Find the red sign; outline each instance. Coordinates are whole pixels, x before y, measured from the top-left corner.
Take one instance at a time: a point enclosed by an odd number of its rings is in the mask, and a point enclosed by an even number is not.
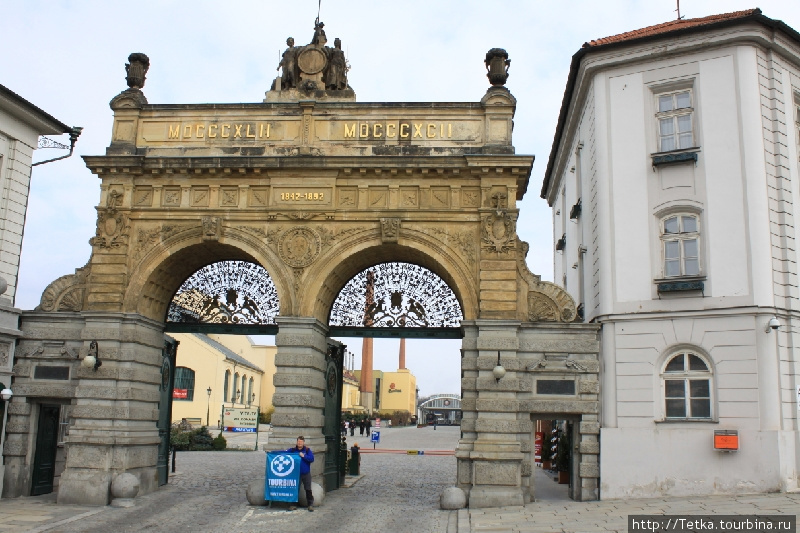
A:
[[[724,434],[721,432],[715,432],[714,439],[714,448],[718,450],[723,450],[734,451],[739,449],[739,441],[738,434]]]
[[[188,395],[188,389],[173,389],[173,398],[176,399],[187,399]]]
[[[543,442],[544,436],[543,432],[535,432],[535,462],[542,462],[541,454],[542,452]]]

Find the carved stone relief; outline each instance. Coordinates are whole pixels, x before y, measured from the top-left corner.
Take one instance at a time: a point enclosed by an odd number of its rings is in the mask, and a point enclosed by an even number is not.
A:
[[[482,241],[484,244],[484,249],[490,252],[501,253],[506,253],[515,249],[517,238],[515,230],[516,224],[515,216],[504,210],[496,210],[484,217],[482,223]]]
[[[419,206],[419,192],[417,188],[400,188],[401,198],[400,202],[402,207],[407,208],[414,208]]]
[[[378,187],[376,188],[370,188],[369,193],[369,208],[383,208],[387,207],[388,203],[388,188]]]
[[[214,217],[208,216],[202,218],[202,240],[206,241],[209,240],[218,240],[221,236],[221,227],[222,219],[219,217]]]
[[[381,228],[381,235],[382,243],[397,243],[399,235],[401,220],[398,218],[380,218]]]
[[[179,206],[181,202],[181,188],[164,188],[163,192],[162,201],[162,206]]]
[[[233,207],[238,206],[239,200],[239,192],[238,188],[221,188],[220,191],[220,198],[219,196],[220,205],[224,207]]]
[[[462,252],[462,256],[472,269],[476,267],[476,251],[474,235],[468,231],[464,231],[451,233],[436,227],[430,227],[426,233],[432,236],[437,236],[442,240],[446,242],[451,242],[457,245]]]
[[[62,311],[66,312],[71,311],[75,312],[83,310],[83,302],[88,276],[91,268],[88,264],[82,268],[76,269],[75,274],[67,275],[61,277],[52,282],[43,292],[40,303],[35,310],[40,311]]]
[[[472,207],[476,208],[480,206],[480,191],[477,189],[465,189],[467,188],[461,190],[461,205],[464,207]]]
[[[160,226],[147,228],[139,228],[137,234],[136,240],[132,257],[134,263],[138,262],[143,256],[159,242],[163,242],[172,236],[195,227],[190,225],[165,224]]]
[[[210,193],[208,188],[196,188],[192,190],[192,199],[191,203],[193,207],[205,207],[209,205],[209,199]]]
[[[339,207],[349,207],[356,208],[357,189],[345,189],[343,188],[338,191],[338,203]]]
[[[250,188],[250,199],[249,206],[266,206],[267,204],[268,193],[267,189],[261,188]]]
[[[152,187],[144,187],[140,188],[137,188],[134,193],[134,205],[138,207],[149,207],[152,205],[153,197],[153,191]]]
[[[106,208],[98,207],[96,235],[89,240],[90,245],[106,249],[117,248],[126,244],[130,228],[129,220],[127,215],[118,211],[118,207],[122,203],[123,193],[115,189],[108,191]]]
[[[289,266],[300,268],[310,265],[318,256],[321,250],[321,240],[320,236],[309,228],[299,226],[289,230],[281,236],[278,246],[278,252],[282,260]]]

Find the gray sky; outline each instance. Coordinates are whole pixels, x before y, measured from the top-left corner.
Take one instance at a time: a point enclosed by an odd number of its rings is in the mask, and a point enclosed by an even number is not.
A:
[[[4,0],[0,24],[0,83],[67,124],[85,127],[72,159],[34,168],[26,226],[16,307],[32,310],[48,283],[86,264],[92,251],[87,241],[94,235],[100,181],[86,169],[80,155],[103,155],[110,140],[112,114],[107,102],[126,87],[124,65],[130,52],[145,52],[151,61],[144,93],[153,104],[261,102],[272,81],[288,35],[302,45],[311,41],[318,0],[214,2],[210,1],[142,0],[134,3],[84,0]],[[552,227],[549,209],[539,194],[572,55],[587,41],[675,19],[676,0],[471,1],[407,0],[400,2],[322,0],[321,15],[329,41],[340,37],[352,68],[347,77],[360,102],[395,101],[479,101],[488,87],[483,59],[488,48],[505,47],[512,61],[507,86],[518,100],[513,141],[518,154],[536,155],[528,192],[520,206],[518,234],[531,245],[528,268],[552,281]],[[421,393],[460,392],[459,341],[407,341],[407,366],[416,374]],[[800,0],[683,0],[680,14],[690,18],[760,7],[765,15],[800,30]],[[375,340],[375,368],[392,371],[397,367],[398,340]],[[359,366],[361,339],[346,340]],[[38,150],[36,161],[60,155],[53,150]]]

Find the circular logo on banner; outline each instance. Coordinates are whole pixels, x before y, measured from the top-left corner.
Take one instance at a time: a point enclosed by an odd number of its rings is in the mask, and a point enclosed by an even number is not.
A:
[[[275,476],[282,477],[288,476],[294,470],[294,461],[285,455],[279,455],[274,457],[270,464],[270,469]]]

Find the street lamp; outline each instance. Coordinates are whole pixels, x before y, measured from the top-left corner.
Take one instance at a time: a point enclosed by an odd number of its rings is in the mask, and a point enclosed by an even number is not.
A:
[[[4,388],[0,393],[0,397],[5,401],[9,401],[13,395],[12,389],[8,388]]]
[[[207,420],[206,427],[210,426],[209,425],[210,405],[210,398],[212,391],[213,390],[209,387],[208,386],[207,393],[208,397],[207,408]]]
[[[237,390],[236,392],[235,401],[236,399],[235,403],[239,403],[239,399],[241,398],[241,390]]]

